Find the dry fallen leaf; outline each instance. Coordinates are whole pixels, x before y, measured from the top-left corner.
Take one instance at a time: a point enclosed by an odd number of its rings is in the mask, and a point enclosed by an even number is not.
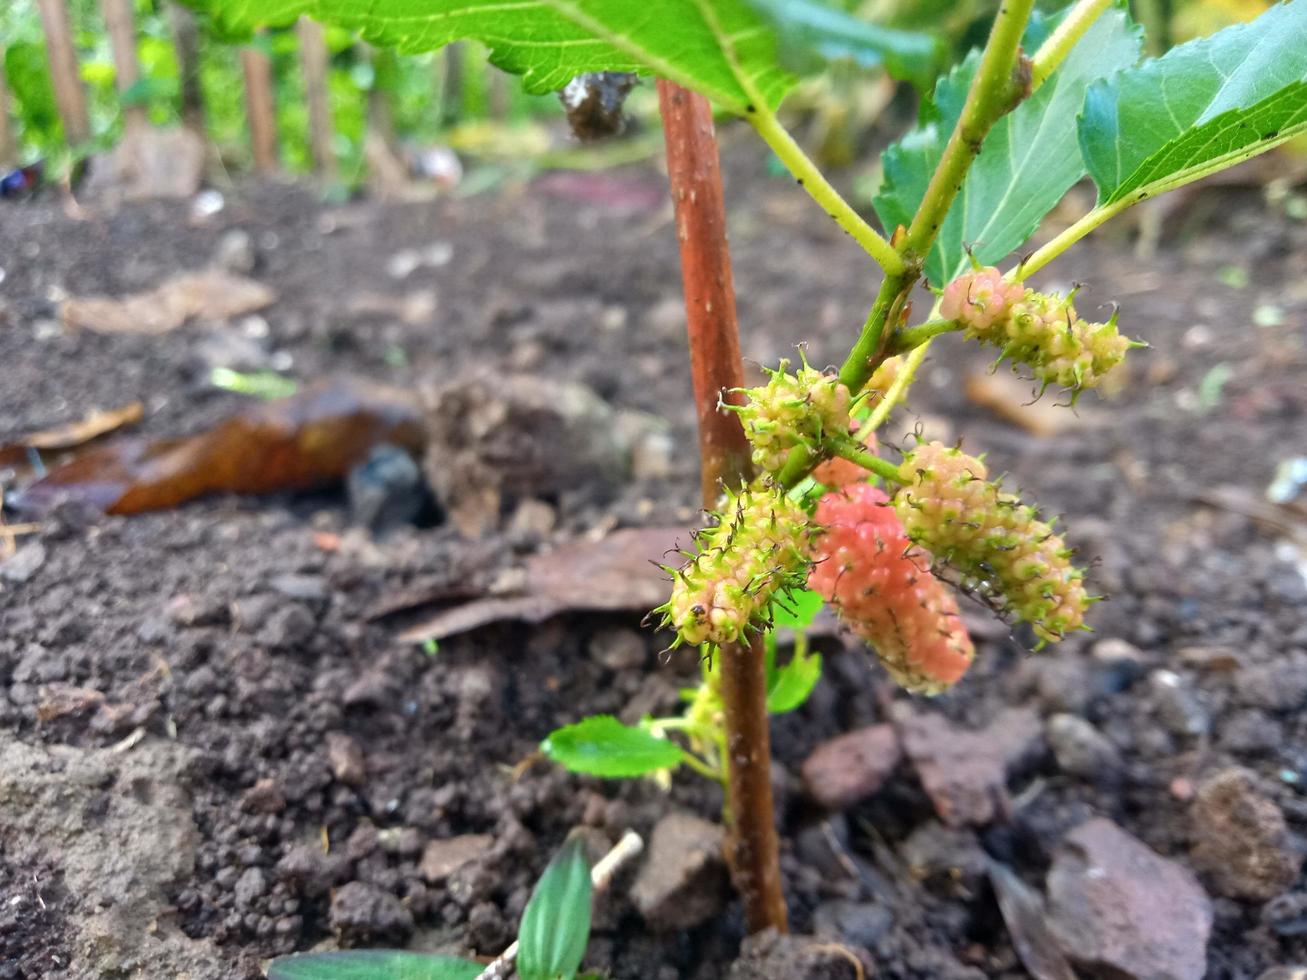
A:
[[[440,611],[400,633],[400,641],[418,643],[446,638],[496,621],[540,622],[566,611],[610,611],[651,609],[665,601],[670,591],[669,576],[652,562],[664,560],[664,555],[691,540],[689,527],[623,529],[597,541],[575,541],[548,552],[538,553],[527,560],[521,589],[510,595],[487,595]]]
[[[59,316],[66,325],[104,333],[132,333],[161,334],[176,329],[192,318],[219,320],[250,313],[268,306],[276,300],[276,292],[262,283],[218,269],[176,275],[154,289],[117,298],[105,297],[71,298],[60,303]]]
[[[30,449],[49,451],[63,450],[75,448],[126,425],[134,424],[142,419],[144,410],[141,402],[135,401],[117,408],[106,410],[94,409],[80,420],[61,426],[28,434],[11,443],[0,446],[0,466],[16,465],[24,461]]]
[[[1062,403],[1050,392],[1037,399],[1038,385],[1027,380],[1023,380],[1008,372],[973,372],[966,377],[964,390],[967,398],[973,403],[991,411],[1006,421],[1039,436],[1051,436],[1085,423],[1085,409],[1077,407],[1074,411]]]
[[[113,515],[172,507],[209,492],[259,493],[313,487],[341,478],[376,445],[386,441],[416,452],[424,446],[425,434],[420,407],[407,392],[352,378],[335,378],[316,383],[287,398],[253,404],[206,432],[189,438],[160,440],[121,439],[83,454],[28,487],[19,498],[24,510],[42,511],[61,498],[79,499]]]

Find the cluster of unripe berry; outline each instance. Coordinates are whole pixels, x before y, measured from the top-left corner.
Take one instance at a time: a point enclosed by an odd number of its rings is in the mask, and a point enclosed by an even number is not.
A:
[[[825,439],[848,434],[852,399],[847,387],[836,377],[814,369],[804,361],[796,373],[788,373],[789,362],[783,359],[775,371],[768,371],[769,379],[765,385],[743,390],[748,398],[743,406],[722,405],[737,412],[752,448],[752,462],[764,474],[777,474],[784,467],[792,450],[800,446],[807,447],[815,456]]]
[[[1000,357],[1028,367],[1044,388],[1054,384],[1072,392],[1073,398],[1081,391],[1098,386],[1106,373],[1122,361],[1128,348],[1140,345],[1125,338],[1118,332],[1116,312],[1106,323],[1091,323],[1078,316],[1070,297],[1040,293],[1007,279],[994,267],[982,267],[966,273],[946,285],[940,300],[940,316],[963,324],[965,336],[1001,349]]]

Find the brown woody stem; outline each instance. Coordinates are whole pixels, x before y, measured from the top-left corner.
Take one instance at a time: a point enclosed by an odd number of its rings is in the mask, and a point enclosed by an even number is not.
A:
[[[666,80],[657,81],[682,266],[692,373],[698,414],[704,508],[715,509],[723,484],[738,486],[749,477],[749,447],[736,413],[719,411],[719,402],[741,399],[732,389],[744,386],[717,145],[708,100]],[[748,645],[734,644],[721,647],[720,684],[727,738],[728,808],[731,818],[730,861],[736,885],[741,894],[749,930],[786,929],[786,912],[781,887],[770,777],[770,746],[763,650],[760,638]]]

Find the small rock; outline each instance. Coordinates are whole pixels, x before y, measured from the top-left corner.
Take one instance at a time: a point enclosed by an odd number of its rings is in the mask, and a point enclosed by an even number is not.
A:
[[[1296,651],[1288,656],[1269,663],[1245,667],[1236,674],[1234,687],[1237,699],[1245,706],[1276,712],[1285,712],[1295,710],[1307,700],[1307,655]]]
[[[342,695],[342,702],[350,708],[382,706],[394,700],[396,693],[394,678],[385,670],[371,670],[366,672],[346,688]]]
[[[1082,714],[1088,706],[1094,693],[1088,665],[1076,659],[1066,658],[1040,659],[1032,661],[1036,671],[1036,690],[1041,703],[1046,710],[1074,714]]]
[[[378,844],[384,853],[410,857],[415,856],[423,850],[422,836],[416,828],[408,827],[393,827],[379,830],[377,836]]]
[[[644,639],[639,633],[629,629],[614,628],[598,631],[591,639],[588,645],[588,651],[592,659],[607,669],[615,671],[631,671],[642,667],[646,662],[647,649]]]
[[[1096,780],[1115,774],[1120,768],[1121,759],[1115,746],[1088,721],[1075,715],[1057,714],[1048,719],[1045,726],[1048,741],[1059,766],[1067,774],[1089,780]]]
[[[941,818],[950,825],[982,825],[990,822],[998,815],[1006,793],[1006,777],[1008,770],[1019,766],[1037,753],[1042,743],[1042,728],[1037,714],[1029,708],[1007,708],[986,728],[979,731],[958,730],[944,716],[933,714],[914,714],[901,721],[899,731],[904,753],[916,767],[922,783]]]
[[[1286,937],[1295,937],[1307,935],[1307,892],[1296,891],[1280,895],[1266,903],[1261,909],[1261,920],[1278,935]]]
[[[1198,670],[1216,673],[1232,672],[1241,668],[1241,662],[1236,650],[1226,647],[1188,646],[1176,650],[1175,659],[1180,663]]]
[[[242,809],[250,813],[271,814],[279,813],[285,809],[287,802],[278,781],[272,777],[259,780],[242,794],[240,804]]]
[[[494,843],[494,838],[487,834],[469,834],[450,838],[433,840],[427,843],[418,869],[425,880],[432,883],[441,881],[460,868],[484,855]]]
[[[352,468],[347,476],[346,485],[352,524],[370,529],[374,534],[383,534],[396,528],[414,524],[429,499],[420,468],[407,451],[385,442],[373,447],[366,459]]]
[[[364,754],[358,743],[351,737],[339,732],[329,732],[326,737],[328,762],[333,773],[340,782],[353,787],[361,786],[366,778],[366,768]]]
[[[215,251],[214,260],[217,265],[231,272],[246,275],[254,271],[256,260],[256,256],[253,242],[250,234],[242,229],[232,229],[223,234]]]
[[[349,861],[344,855],[333,853],[323,853],[319,848],[308,845],[299,845],[289,851],[277,864],[277,873],[280,878],[297,886],[304,896],[314,898],[327,894],[330,889],[343,880],[349,872]]]
[[[1278,966],[1270,969],[1260,974],[1257,980],[1307,980],[1307,966]]]
[[[731,980],[852,980],[867,974],[853,961],[858,958],[854,951],[808,937],[788,935],[769,929],[746,938],[741,945],[740,954],[733,964],[727,976]]]
[[[317,631],[317,621],[310,609],[300,602],[289,601],[278,605],[263,625],[258,634],[260,641],[275,649],[291,650],[304,647]]]
[[[671,931],[694,928],[716,916],[726,900],[727,878],[723,849],[726,835],[721,827],[689,814],[672,812],[662,817],[652,831],[647,854],[630,892],[631,900],[651,928],[658,931]]]
[[[1064,953],[1086,974],[1132,980],[1202,980],[1206,969],[1206,947],[1213,920],[1212,903],[1186,868],[1160,856],[1109,820],[1098,817],[1073,829],[1057,852],[1047,880],[1050,926]]]
[[[1292,839],[1283,814],[1274,802],[1259,792],[1253,774],[1234,768],[1217,773],[1199,786],[1192,805],[1193,841],[1191,856],[1194,866],[1217,893],[1229,897],[1257,901],[1269,900],[1289,888],[1297,878],[1303,859]]]
[[[331,926],[343,942],[358,943],[384,939],[401,941],[407,939],[414,929],[413,915],[394,895],[361,881],[353,881],[338,889],[332,897],[329,917]]]
[[[1210,715],[1185,679],[1170,670],[1156,670],[1148,677],[1155,714],[1162,726],[1173,734],[1190,737],[1204,734],[1210,730]]]
[[[1122,638],[1105,638],[1094,643],[1091,649],[1091,657],[1103,663],[1113,663],[1121,661],[1127,661],[1138,664],[1143,661],[1143,653],[1135,646]]]
[[[42,541],[33,541],[19,549],[11,556],[0,564],[0,579],[15,585],[28,582],[46,561],[46,550]]]
[[[805,786],[810,796],[827,809],[843,810],[874,794],[885,784],[902,756],[897,735],[892,725],[880,724],[847,733],[819,745],[803,764],[802,773]]]
[[[519,502],[504,531],[513,545],[520,548],[538,545],[547,539],[557,525],[558,515],[554,507],[542,500],[528,498]]]
[[[832,900],[819,905],[814,914],[814,931],[817,936],[870,949],[875,947],[890,931],[894,923],[893,913],[885,906],[875,902],[861,902],[845,900]]]
[[[249,908],[265,893],[267,885],[263,870],[257,867],[252,867],[245,870],[236,882],[233,890],[236,903],[238,907]]]

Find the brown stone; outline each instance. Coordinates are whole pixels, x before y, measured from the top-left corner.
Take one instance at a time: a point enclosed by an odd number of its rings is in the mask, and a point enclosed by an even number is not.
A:
[[[1293,840],[1283,814],[1274,802],[1259,792],[1253,774],[1233,767],[1217,773],[1199,786],[1191,808],[1193,839],[1191,854],[1193,865],[1216,892],[1224,896],[1255,901],[1267,901],[1289,888],[1297,879],[1303,859]]]
[[[1213,920],[1212,904],[1190,871],[1179,864],[1162,857],[1109,820],[1097,817],[1071,831],[1056,854],[1047,880],[1050,926],[1062,950],[1084,976],[1108,976],[1122,980],[1201,980],[1206,971],[1206,947]]]
[[[880,724],[847,733],[819,745],[802,765],[802,776],[807,793],[822,806],[832,810],[842,810],[874,794],[885,784],[902,756],[898,737],[892,725]]]
[[[425,846],[419,868],[423,878],[432,883],[442,880],[463,866],[475,860],[487,852],[494,842],[493,836],[486,834],[468,834],[451,838],[432,840]]]

